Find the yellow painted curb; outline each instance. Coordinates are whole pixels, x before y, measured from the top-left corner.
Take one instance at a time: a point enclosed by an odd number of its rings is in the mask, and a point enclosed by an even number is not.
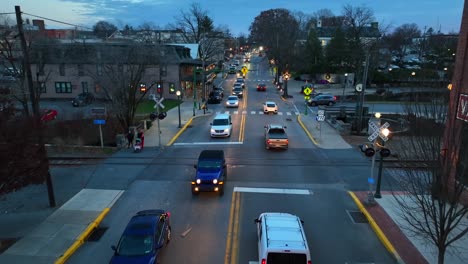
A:
[[[301,115],[298,115],[297,118],[298,121],[301,126],[302,127],[309,138],[315,145],[319,145],[318,143],[312,135],[307,129],[303,123],[301,119]]]
[[[64,254],[57,259],[54,263],[57,264],[61,264],[65,263],[68,259],[85,241],[92,232],[98,227],[100,223],[107,214],[109,212],[110,208],[104,208],[104,209],[94,221],[90,223],[84,231],[75,241],[65,252]]]
[[[348,191],[349,194],[352,198],[358,207],[360,211],[364,214],[368,221],[371,227],[374,231],[381,242],[385,247],[394,257],[398,263],[404,263],[400,256],[394,247],[383,232],[375,221],[358,198],[357,197],[352,191]]]
[[[186,129],[191,123],[194,118],[193,116],[192,118],[190,118],[188,122],[181,128],[183,129],[180,129],[172,139],[168,142],[166,146],[171,146],[174,142]]]

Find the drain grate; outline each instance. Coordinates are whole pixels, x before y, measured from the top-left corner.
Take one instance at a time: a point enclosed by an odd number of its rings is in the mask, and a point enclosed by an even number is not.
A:
[[[350,217],[353,222],[353,223],[357,224],[362,223],[368,223],[368,221],[364,214],[362,212],[358,211],[347,211]]]
[[[90,242],[95,242],[99,241],[102,236],[106,231],[109,228],[107,227],[99,227],[95,229],[88,238],[87,241]]]
[[[3,238],[5,239],[0,239],[0,254],[4,253],[7,249],[13,245],[18,239],[16,238]]]

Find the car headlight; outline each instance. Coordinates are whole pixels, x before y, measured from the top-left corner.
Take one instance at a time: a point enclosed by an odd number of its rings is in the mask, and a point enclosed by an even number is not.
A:
[[[211,133],[215,133],[215,129],[211,129],[210,131]]]
[[[217,179],[213,179],[213,184],[217,184],[218,182],[218,180]]]
[[[201,183],[201,180],[200,179],[196,179],[196,183],[199,184]]]
[[[225,129],[224,131],[225,133],[229,132],[229,129]]]

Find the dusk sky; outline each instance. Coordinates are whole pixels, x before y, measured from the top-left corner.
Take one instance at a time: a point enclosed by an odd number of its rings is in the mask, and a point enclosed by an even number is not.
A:
[[[344,4],[350,4],[354,6],[366,6],[373,10],[376,21],[383,25],[394,27],[407,23],[415,23],[422,29],[431,27],[444,33],[459,32],[464,1],[460,0],[364,0],[360,1],[346,0],[330,0],[326,1],[310,0],[223,0],[202,0],[198,1],[176,0],[0,0],[0,13],[7,13],[14,12],[14,6],[18,4],[23,12],[38,16],[91,28],[97,21],[104,20],[112,23],[119,27],[128,24],[136,27],[146,22],[163,28],[170,23],[174,23],[175,17],[180,14],[180,10],[187,10],[191,2],[198,2],[214,21],[215,25],[226,25],[236,37],[241,33],[248,35],[250,26],[256,16],[262,11],[277,8],[285,8],[291,11],[301,11],[307,14],[311,14],[320,9],[329,9],[336,15],[340,15]],[[69,26],[45,20],[46,28],[71,28]]]

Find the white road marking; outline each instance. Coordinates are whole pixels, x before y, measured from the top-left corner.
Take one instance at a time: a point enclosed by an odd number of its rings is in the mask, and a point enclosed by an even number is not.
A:
[[[238,111],[234,111],[234,114],[237,115],[238,113]]]
[[[242,113],[243,115],[247,114],[247,111],[244,110]]]
[[[179,143],[175,143],[172,145],[180,145],[178,146],[185,145],[239,145],[244,143],[242,142],[195,142],[189,143],[181,142]]]
[[[253,115],[257,113],[255,111],[251,111],[251,115],[252,113]]]
[[[278,112],[278,115],[283,115],[283,112]]]
[[[240,192],[261,193],[268,193],[287,194],[308,195],[312,194],[309,190],[303,189],[289,189],[269,188],[259,188],[239,187],[234,187],[234,192]]]
[[[289,112],[287,112],[287,115],[290,116],[292,114]]]
[[[300,113],[299,112],[295,112],[295,115],[299,115]]]
[[[193,229],[191,227],[189,228],[180,235],[183,237],[187,236],[187,234]]]
[[[263,112],[259,112],[260,115],[263,115],[265,113]]]

